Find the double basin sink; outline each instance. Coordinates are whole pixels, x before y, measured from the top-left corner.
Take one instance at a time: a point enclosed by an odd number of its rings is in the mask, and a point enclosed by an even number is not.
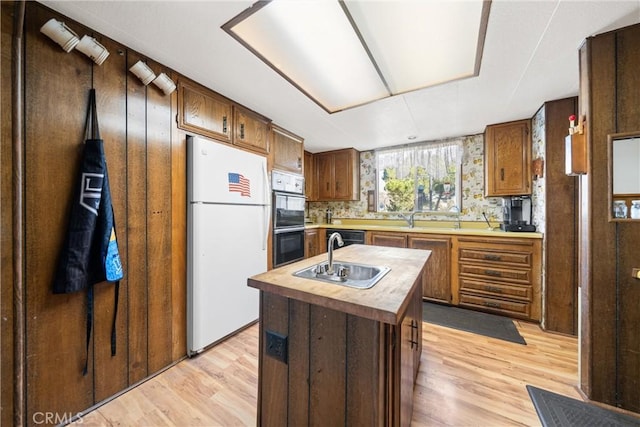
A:
[[[373,266],[362,264],[338,261],[334,262],[332,271],[329,271],[329,262],[325,261],[294,273],[293,276],[337,284],[354,288],[363,289],[367,289],[372,287],[386,274],[390,271],[390,268],[382,266]]]

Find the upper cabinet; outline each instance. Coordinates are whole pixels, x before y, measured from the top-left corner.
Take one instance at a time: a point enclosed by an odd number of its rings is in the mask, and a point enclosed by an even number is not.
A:
[[[491,196],[530,195],[532,186],[531,163],[531,141],[530,120],[522,120],[512,122],[487,126],[485,133],[485,196]]]
[[[314,156],[311,152],[304,151],[304,167],[305,189],[305,195],[307,201],[317,201],[317,187],[316,183],[317,179],[316,169],[314,160]]]
[[[272,124],[271,129],[271,143],[270,150],[273,160],[273,169],[283,170],[299,174],[303,174],[303,158],[304,154],[303,143],[303,139],[300,137],[283,129],[278,126]]]
[[[179,109],[178,120],[178,126],[185,130],[190,131],[219,140],[230,143],[232,139],[231,135],[233,115],[233,102],[213,92],[198,85],[180,81],[179,83],[178,96]]]
[[[316,171],[315,175],[317,179],[317,200],[322,201],[342,200],[346,201],[359,199],[359,152],[354,149],[339,150],[314,154]]]
[[[236,105],[234,107],[235,112],[234,117],[234,133],[233,144],[255,151],[266,154],[269,150],[269,144],[268,140],[269,126],[270,121],[266,118],[252,111],[240,106]]]
[[[232,144],[263,154],[267,154],[269,150],[269,128],[270,120],[202,86],[184,79],[179,82],[178,95],[178,127],[184,130]]]

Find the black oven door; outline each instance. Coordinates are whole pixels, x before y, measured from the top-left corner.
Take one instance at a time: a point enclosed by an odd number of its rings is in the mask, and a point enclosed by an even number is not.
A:
[[[299,228],[304,226],[305,204],[305,197],[300,195],[295,195],[287,193],[274,192],[274,198],[273,202],[274,210],[274,229],[277,230],[284,228]]]
[[[273,237],[273,266],[277,267],[300,260],[304,258],[304,234],[305,234],[303,226],[302,228],[275,230]]]

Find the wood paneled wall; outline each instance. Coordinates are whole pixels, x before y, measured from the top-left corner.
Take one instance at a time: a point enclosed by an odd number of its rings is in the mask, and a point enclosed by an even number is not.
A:
[[[640,283],[631,277],[631,268],[639,266],[640,222],[609,222],[608,189],[608,165],[607,134],[640,130],[640,24],[588,38],[580,50],[580,113],[587,117],[587,138],[589,158],[589,173],[581,177],[580,247],[581,351],[581,388],[589,398],[640,413]]]
[[[0,425],[9,426],[14,424],[13,420],[14,364],[13,330],[14,326],[13,311],[14,292],[13,287],[13,225],[12,208],[14,198],[12,172],[13,168],[12,139],[12,59],[11,61],[14,5],[10,2],[1,1],[0,5],[1,9],[0,37],[1,47],[0,72],[0,115],[1,119],[0,138],[0,267],[0,398],[1,409],[0,414]]]
[[[26,291],[26,358],[22,362],[26,368],[26,424],[34,424],[37,413],[53,413],[62,417],[82,411],[168,366],[186,354],[186,269],[186,161],[185,136],[176,126],[176,94],[166,96],[153,85],[145,87],[128,69],[141,58],[157,73],[164,72],[177,80],[178,76],[171,70],[34,2],[27,2],[24,39],[25,72],[24,189],[25,200],[24,257],[24,284]],[[94,327],[89,352],[89,373],[83,377],[82,370],[85,358],[86,292],[55,296],[51,289],[57,259],[67,227],[73,189],[77,181],[89,90],[96,88],[98,117],[106,155],[120,250],[125,276],[121,282],[117,320],[117,354],[111,357],[110,338],[114,304],[114,286],[108,282],[95,285]],[[12,425],[13,353],[11,239],[11,189],[11,120],[5,120],[11,111],[10,47],[10,34],[13,5],[2,1],[2,302],[2,392],[2,425]],[[111,52],[108,58],[100,67],[78,51],[65,52],[38,30],[51,17],[62,20],[80,35],[91,34]]]
[[[578,308],[577,293],[577,234],[578,212],[578,178],[565,175],[565,154],[564,139],[568,132],[568,117],[573,114],[577,114],[577,96],[544,103],[545,113],[545,193],[546,224],[545,243],[545,305],[544,326],[546,330],[574,335],[578,334],[577,317]]]

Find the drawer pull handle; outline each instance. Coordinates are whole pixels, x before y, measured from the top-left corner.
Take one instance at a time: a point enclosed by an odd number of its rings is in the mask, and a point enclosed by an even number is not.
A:
[[[498,293],[502,293],[502,289],[498,287],[492,286],[485,286],[485,290],[492,292]]]
[[[491,276],[501,277],[501,272],[493,270],[486,270],[485,269],[484,274]]]
[[[411,340],[410,338],[411,349],[418,348],[418,344],[417,340],[418,336],[418,325],[417,321],[413,320],[411,322],[411,329],[412,327],[411,334]],[[414,336],[414,331],[415,333],[415,339]]]
[[[501,260],[501,256],[497,255],[485,254],[484,257],[485,260],[499,261]]]
[[[227,115],[223,116],[223,134],[226,134],[227,132]]]
[[[500,304],[499,303],[489,302],[484,302],[484,304],[486,307],[497,308],[501,308]]]

